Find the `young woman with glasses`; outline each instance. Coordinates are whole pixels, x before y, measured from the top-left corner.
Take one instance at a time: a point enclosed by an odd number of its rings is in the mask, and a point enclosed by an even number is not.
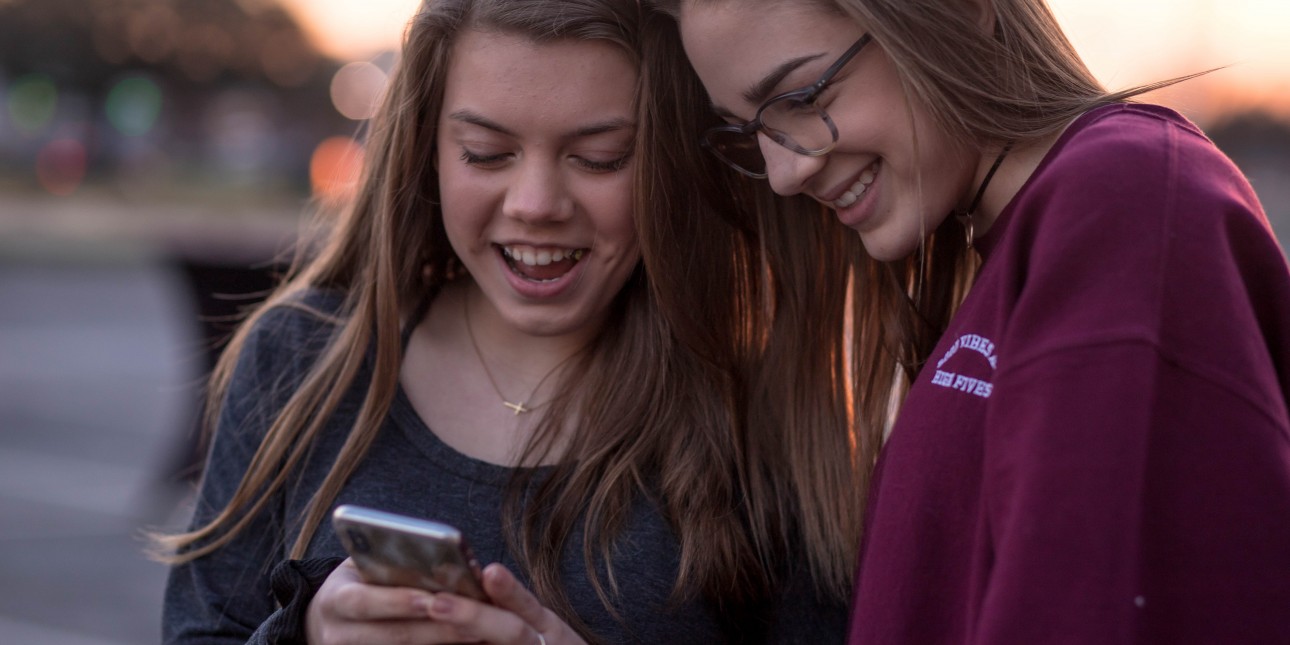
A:
[[[855,424],[859,460],[872,466],[853,596],[852,643],[1290,643],[1290,427],[1290,270],[1249,183],[1195,126],[1173,111],[1128,100],[1151,87],[1109,93],[1088,72],[1042,0],[877,0],[797,1],[671,0],[658,2],[678,23],[654,76],[673,78],[674,92],[686,98],[696,145],[727,173],[667,141],[642,152],[653,193],[674,203],[642,238],[646,256],[697,254],[684,270],[655,273],[655,283],[678,310],[701,311],[707,295],[727,288],[745,296],[759,357],[736,377],[748,384],[750,417],[796,431],[819,424]],[[686,204],[707,195],[725,216],[705,223]],[[677,184],[686,171],[652,161],[690,158],[699,189]],[[731,207],[740,190],[760,191]]]
[[[659,41],[650,36],[648,15],[635,0],[426,0],[409,26],[402,56],[367,146],[368,165],[357,200],[331,230],[329,238],[238,331],[212,377],[214,436],[190,531],[160,540],[173,554],[163,623],[167,643],[487,643],[525,645],[579,643],[837,642],[845,633],[849,541],[833,529],[835,496],[854,490],[850,456],[844,449],[816,462],[751,447],[765,441],[746,434],[729,370],[678,342],[639,250],[638,220],[652,218],[660,205],[637,187],[642,132],[678,132],[672,95],[656,96],[640,69]],[[343,502],[444,522],[460,529],[483,564],[483,585],[492,602],[364,583],[326,520]],[[740,336],[736,307],[728,304],[726,323],[705,330],[720,339]],[[843,473],[821,484],[820,473]]]

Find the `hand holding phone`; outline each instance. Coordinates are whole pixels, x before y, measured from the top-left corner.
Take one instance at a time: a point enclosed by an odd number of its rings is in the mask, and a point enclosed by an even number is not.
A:
[[[448,592],[483,602],[490,602],[483,589],[481,569],[460,531],[446,524],[350,505],[342,505],[333,512],[332,520],[335,531],[365,581],[372,584],[421,588],[433,592]]]

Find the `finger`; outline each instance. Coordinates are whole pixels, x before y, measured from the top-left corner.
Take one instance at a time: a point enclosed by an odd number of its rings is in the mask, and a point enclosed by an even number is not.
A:
[[[537,629],[513,612],[491,605],[447,593],[438,593],[430,606],[430,617],[441,624],[454,626],[461,640],[472,641],[482,641],[497,645],[540,645],[542,640]]]
[[[336,616],[344,620],[363,621],[392,620],[425,618],[432,597],[426,592],[416,589],[396,587],[383,587],[361,583],[338,589],[331,606]]]
[[[512,612],[541,632],[545,633],[554,629],[559,621],[529,590],[525,588],[505,566],[494,562],[483,570],[484,588],[496,606]]]
[[[408,620],[344,623],[333,625],[322,642],[323,645],[370,645],[374,643],[416,643],[421,644],[470,642],[475,639],[463,638],[455,626],[436,622],[428,618],[418,620]]]
[[[356,621],[415,619],[426,617],[432,595],[422,590],[403,587],[389,587],[367,584],[360,579],[356,572],[338,570],[326,584],[336,586],[324,595],[324,611],[343,620]]]

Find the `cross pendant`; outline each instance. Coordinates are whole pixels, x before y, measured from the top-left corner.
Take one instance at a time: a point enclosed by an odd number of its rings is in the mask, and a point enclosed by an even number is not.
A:
[[[530,410],[524,406],[523,402],[517,403],[513,403],[503,400],[502,404],[506,407],[513,410],[515,417]]]

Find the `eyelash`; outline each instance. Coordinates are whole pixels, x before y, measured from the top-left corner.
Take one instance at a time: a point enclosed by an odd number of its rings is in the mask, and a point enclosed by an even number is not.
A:
[[[462,161],[470,165],[487,165],[494,164],[501,161],[505,158],[506,154],[478,155],[463,147],[460,157]]]
[[[631,158],[633,154],[629,153],[609,161],[598,161],[581,157],[575,157],[577,164],[586,170],[597,173],[606,173],[620,171]],[[463,147],[460,159],[468,165],[481,166],[487,166],[499,163],[507,157],[507,153],[488,155],[478,155]]]
[[[819,105],[826,102],[826,96],[832,90],[837,79],[832,79],[818,90],[810,102],[796,101],[798,107],[802,107]]]
[[[590,171],[604,173],[620,171],[627,163],[630,159],[632,155],[630,153],[613,160],[603,162],[579,157],[577,163]]]

